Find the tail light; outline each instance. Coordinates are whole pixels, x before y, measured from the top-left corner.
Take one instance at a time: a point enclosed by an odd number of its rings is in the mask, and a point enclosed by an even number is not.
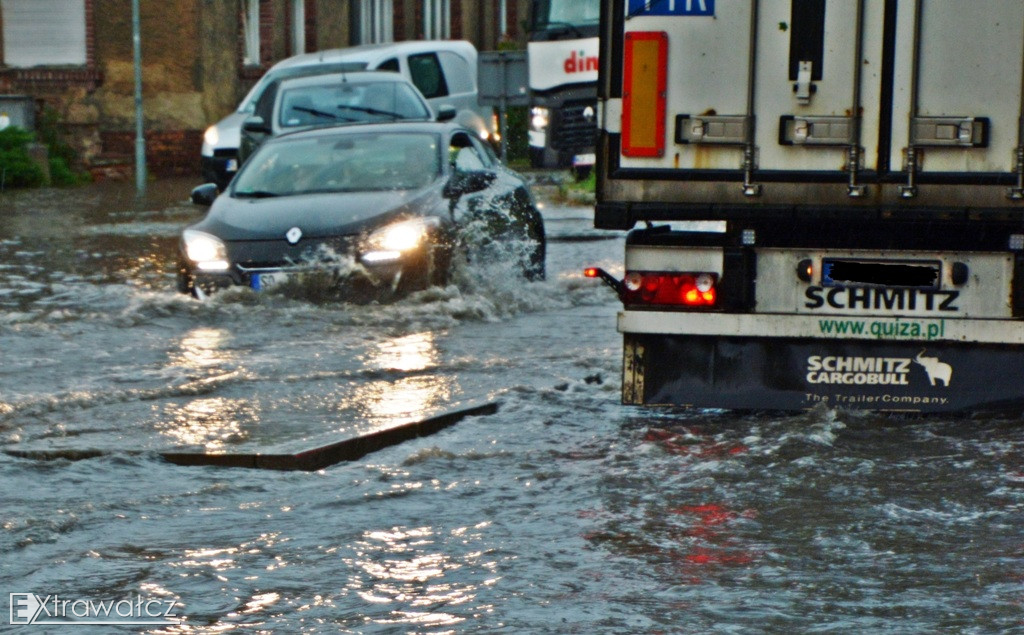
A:
[[[628,272],[622,282],[622,298],[624,304],[661,305],[695,307],[714,307],[717,300],[717,274],[701,272],[689,273],[663,272]]]

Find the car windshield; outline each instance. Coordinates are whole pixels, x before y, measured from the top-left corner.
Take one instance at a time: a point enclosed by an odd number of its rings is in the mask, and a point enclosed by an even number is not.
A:
[[[278,125],[283,128],[340,123],[365,122],[383,122],[401,119],[430,119],[431,115],[424,103],[419,99],[410,85],[399,82],[375,82],[363,83],[341,82],[332,84],[291,88],[283,91],[281,96]]]
[[[251,198],[334,192],[354,192],[416,189],[426,186],[439,176],[441,167],[439,136],[433,133],[403,132],[367,132],[287,140],[265,145],[249,159],[234,180],[232,195],[241,198]]]
[[[268,72],[262,76],[240,103],[237,112],[246,113],[254,112],[256,102],[270,83],[277,80],[340,72],[355,72],[364,70],[368,64],[364,62],[336,62],[334,63],[322,63],[288,67]]]

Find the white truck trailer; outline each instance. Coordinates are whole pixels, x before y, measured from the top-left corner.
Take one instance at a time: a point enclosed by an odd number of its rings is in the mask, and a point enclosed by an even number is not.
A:
[[[802,410],[818,405],[892,411],[941,412],[1023,408],[1024,398],[1024,1],[1006,0],[604,0],[600,29],[596,228],[628,229],[623,279],[593,269],[617,291],[624,306],[617,323],[624,340],[623,403],[717,408]],[[693,221],[718,221],[717,231],[698,231]]]

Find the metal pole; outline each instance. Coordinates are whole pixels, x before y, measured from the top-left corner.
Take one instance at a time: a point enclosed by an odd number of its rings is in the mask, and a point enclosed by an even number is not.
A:
[[[511,63],[510,56],[503,52],[499,54],[502,93],[501,93],[499,109],[500,156],[502,163],[507,164],[508,159],[507,152],[507,102],[508,80],[508,65]]]
[[[1007,195],[1010,199],[1018,201],[1024,200],[1024,58],[1022,58],[1021,82],[1020,93],[1020,106],[1018,122],[1018,143],[1015,154],[1016,160],[1015,173],[1016,171],[1016,185],[1008,189]]]
[[[918,149],[915,144],[915,133],[914,126],[919,110],[919,89],[922,23],[922,0],[915,0],[912,51],[912,59],[910,95],[909,132],[906,161],[907,181],[905,185],[899,185],[898,190],[902,198],[913,198],[917,195],[916,176],[918,165]]]
[[[755,106],[756,67],[757,59],[757,32],[759,15],[758,6],[758,0],[751,0],[751,20],[749,38],[747,91],[746,116],[746,136],[743,161],[744,171],[743,194],[747,196],[759,196],[762,190],[761,185],[753,182],[756,160],[756,132],[755,127],[756,121]]]
[[[848,149],[849,177],[848,186],[848,195],[853,198],[862,197],[866,194],[866,187],[858,183],[858,175],[860,166],[861,120],[861,88],[863,61],[864,0],[857,0],[856,16],[853,79],[853,86],[851,118],[851,143]]]
[[[140,0],[132,0],[133,22],[133,42],[135,81],[135,94],[136,139],[135,156],[136,194],[139,199],[145,197],[146,175],[145,142],[143,124],[142,74],[140,23]]]

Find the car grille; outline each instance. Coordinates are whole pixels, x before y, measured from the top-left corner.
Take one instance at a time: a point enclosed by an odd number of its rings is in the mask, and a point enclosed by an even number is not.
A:
[[[596,144],[597,128],[596,115],[589,118],[584,117],[584,111],[589,107],[595,110],[596,104],[590,100],[581,102],[568,102],[560,109],[558,122],[552,131],[551,147],[560,150],[571,150],[592,148]]]
[[[354,254],[358,236],[342,236],[322,239],[304,239],[295,245],[290,245],[285,239],[257,241],[237,241],[228,244],[230,259],[244,269],[271,269],[339,262]]]

